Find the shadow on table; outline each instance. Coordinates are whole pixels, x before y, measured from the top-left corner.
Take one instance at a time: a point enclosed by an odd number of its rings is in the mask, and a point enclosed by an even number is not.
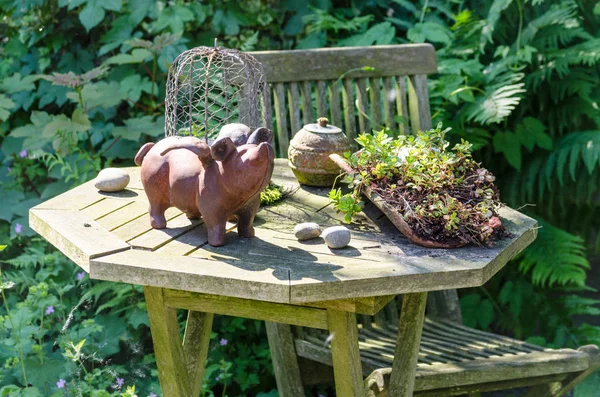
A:
[[[332,273],[342,268],[342,266],[320,260],[312,253],[299,247],[284,247],[273,244],[257,237],[251,239],[239,238],[236,232],[231,232],[226,235],[226,245],[222,247],[214,247],[207,245],[195,252],[196,257],[204,251],[213,258],[247,271],[263,271],[272,269],[272,274],[279,280],[291,280],[292,269],[294,274],[298,274],[297,269],[302,268],[313,268],[321,281],[333,281],[339,279]],[[355,247],[347,247],[343,249],[350,255],[361,255]],[[321,241],[312,241],[305,246],[325,244]],[[299,280],[304,277],[297,276],[293,279]],[[335,256],[332,256],[332,261],[335,261]]]

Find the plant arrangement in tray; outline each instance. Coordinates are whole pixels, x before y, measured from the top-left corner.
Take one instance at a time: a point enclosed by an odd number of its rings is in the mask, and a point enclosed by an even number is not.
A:
[[[383,130],[375,134],[362,134],[356,140],[362,147],[358,152],[345,154],[346,160],[336,155],[334,159],[347,174],[343,180],[352,189],[351,193],[343,194],[341,189],[333,189],[328,196],[338,210],[345,213],[345,220],[349,222],[354,214],[361,211],[363,204],[359,198],[362,192],[373,201],[412,242],[429,247],[458,247],[471,243],[488,246],[493,239],[507,235],[496,212],[501,205],[498,190],[494,184],[495,177],[472,158],[470,150],[472,145],[463,140],[451,148],[444,136],[450,128],[443,130],[440,123],[435,129],[415,135],[403,135],[393,139]]]

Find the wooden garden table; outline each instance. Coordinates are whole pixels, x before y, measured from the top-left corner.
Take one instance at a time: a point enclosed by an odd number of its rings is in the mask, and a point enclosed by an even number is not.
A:
[[[214,314],[230,315],[327,330],[332,334],[331,344],[337,395],[341,397],[363,395],[363,377],[358,347],[356,313],[373,315],[397,294],[404,294],[392,379],[393,395],[411,397],[424,314],[427,291],[478,286],[483,284],[536,237],[535,221],[511,209],[503,209],[500,214],[513,237],[499,242],[492,248],[468,247],[456,250],[427,249],[413,245],[400,235],[380,212],[370,204],[351,226],[353,237],[350,246],[340,250],[330,250],[321,239],[299,242],[293,236],[292,227],[299,222],[312,221],[324,226],[341,224],[342,215],[335,212],[327,201],[327,189],[299,187],[284,160],[278,160],[273,180],[289,189],[290,195],[278,204],[260,209],[255,221],[256,239],[239,239],[234,230],[227,234],[227,246],[216,248],[207,245],[206,231],[201,221],[189,220],[179,211],[173,208],[167,211],[168,224],[165,230],[151,230],[147,213],[148,204],[140,181],[138,168],[127,168],[132,180],[127,189],[117,193],[99,193],[90,181],[30,210],[31,227],[96,279],[139,284],[144,286],[161,387],[165,396],[189,397],[199,395]],[[188,319],[182,343],[176,315],[176,308],[188,309]],[[286,366],[286,359],[274,354],[274,366]],[[294,343],[289,339],[278,343]]]

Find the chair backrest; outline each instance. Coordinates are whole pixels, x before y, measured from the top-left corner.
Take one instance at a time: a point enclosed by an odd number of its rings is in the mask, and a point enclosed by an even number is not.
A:
[[[437,72],[435,49],[429,44],[408,44],[364,47],[353,47],[253,52],[253,56],[262,63],[270,92],[266,104],[267,126],[275,131],[278,157],[286,157],[290,139],[305,124],[314,123],[318,117],[328,117],[331,123],[341,128],[352,141],[361,133],[380,129],[385,126],[402,134],[431,129],[431,118],[426,75]],[[440,316],[460,322],[460,313],[456,291],[445,291],[431,295],[428,304],[429,315]]]

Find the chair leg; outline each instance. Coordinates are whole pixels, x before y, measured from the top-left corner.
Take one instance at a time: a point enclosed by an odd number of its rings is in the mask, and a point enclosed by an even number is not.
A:
[[[293,397],[304,396],[304,391],[301,379],[294,343],[294,338],[292,334],[290,325],[265,321],[268,339],[279,396],[284,397]]]
[[[427,292],[422,293],[412,293],[403,295],[402,309],[400,314],[400,318],[396,346],[390,379],[390,384],[388,396],[393,397],[413,397],[416,369],[424,319],[425,310],[427,298]]]

